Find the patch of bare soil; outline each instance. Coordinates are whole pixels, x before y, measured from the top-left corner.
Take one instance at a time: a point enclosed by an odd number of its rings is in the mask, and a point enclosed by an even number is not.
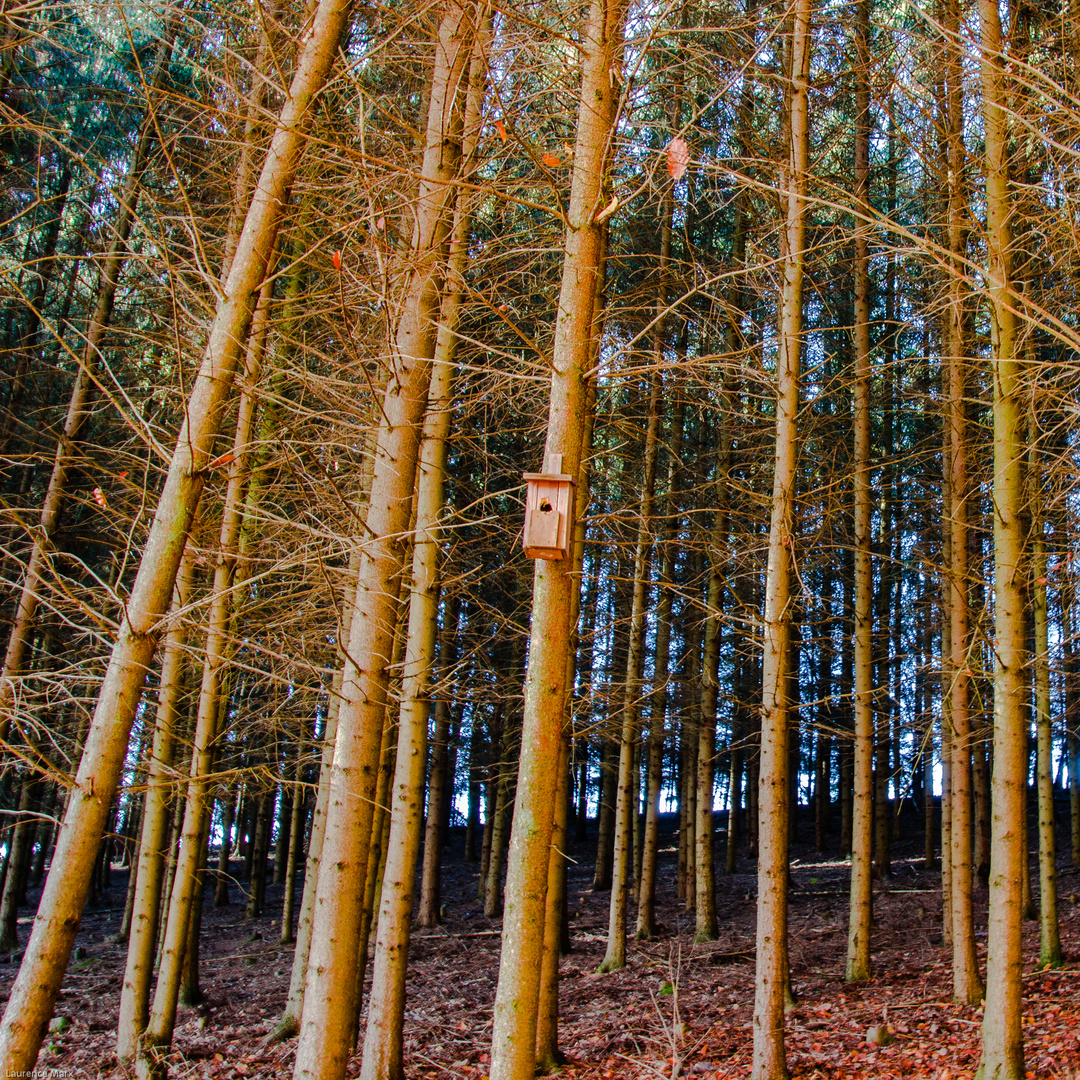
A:
[[[660,869],[658,919],[664,925],[655,940],[630,943],[628,967],[611,975],[596,975],[605,947],[609,894],[591,892],[593,841],[575,846],[569,881],[573,948],[561,966],[561,1043],[567,1080],[669,1080],[677,1076],[716,1080],[748,1076],[751,1061],[756,877],[754,863],[741,858],[734,876],[718,875],[719,941],[693,945],[693,918],[674,897],[675,855],[669,836]],[[950,1004],[950,953],[941,944],[940,876],[923,869],[914,844],[895,848],[892,880],[875,884],[874,980],[861,986],[844,985],[848,866],[796,844],[793,853],[790,928],[792,974],[798,1002],[787,1018],[788,1058],[794,1077],[828,1080],[894,1077],[969,1080],[977,1063],[980,1011]],[[234,887],[234,907],[204,910],[201,968],[202,1005],[181,1009],[174,1042],[171,1075],[194,1078],[267,1078],[291,1075],[296,1040],[263,1048],[285,1003],[292,949],[278,945],[282,889],[270,887],[266,916],[245,921],[239,889]],[[414,932],[406,1020],[406,1058],[409,1077],[473,1080],[486,1076],[499,951],[498,923],[486,920],[476,896],[478,867],[461,862],[459,841],[448,850],[442,886],[447,915],[441,928]],[[54,1021],[54,1028],[37,1065],[74,1078],[116,1076],[114,1040],[126,949],[112,942],[122,914],[126,872],[116,869],[106,904],[86,912]],[[1067,963],[1061,970],[1037,971],[1038,926],[1030,922],[1025,930],[1024,1021],[1028,1077],[1080,1080],[1080,896],[1080,876],[1064,871],[1059,881],[1061,926]],[[6,998],[17,965],[0,963],[0,998]],[[984,888],[975,896],[978,911],[987,906]]]

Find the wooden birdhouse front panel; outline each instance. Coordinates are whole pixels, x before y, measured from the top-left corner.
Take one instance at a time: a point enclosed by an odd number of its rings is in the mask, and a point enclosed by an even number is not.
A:
[[[571,476],[560,472],[562,455],[547,454],[545,458],[543,473],[524,473],[526,484],[526,500],[523,545],[526,555],[534,559],[556,560],[568,558],[570,545],[569,526],[570,517],[569,512],[573,481]]]

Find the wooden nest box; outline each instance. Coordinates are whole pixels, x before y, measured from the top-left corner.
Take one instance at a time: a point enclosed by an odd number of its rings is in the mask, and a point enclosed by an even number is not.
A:
[[[527,486],[523,546],[527,557],[534,559],[559,560],[567,558],[570,550],[569,513],[571,495],[574,484],[572,476],[561,473],[562,454],[545,454],[544,472],[522,474]]]

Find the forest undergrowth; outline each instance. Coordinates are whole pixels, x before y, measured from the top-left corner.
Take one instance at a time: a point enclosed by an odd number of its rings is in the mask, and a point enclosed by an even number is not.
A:
[[[664,846],[657,894],[660,929],[655,939],[630,943],[626,968],[604,976],[596,973],[605,952],[609,893],[592,891],[593,838],[572,847],[569,886],[572,951],[562,959],[560,985],[560,1045],[566,1056],[564,1080],[671,1080],[676,1077],[724,1080],[749,1076],[751,1064],[756,866],[741,853],[734,875],[717,875],[718,941],[694,944],[694,918],[675,897],[675,849],[669,838]],[[892,1077],[970,1080],[978,1063],[980,1011],[951,1004],[950,952],[942,945],[940,873],[922,866],[920,838],[894,844],[891,880],[874,882],[873,980],[856,986],[843,982],[847,926],[848,864],[800,842],[792,846],[789,941],[796,1004],[787,1017],[788,1061],[794,1078],[831,1080]],[[245,920],[241,885],[233,883],[231,907],[215,909],[208,889],[201,942],[201,1004],[180,1009],[169,1073],[178,1080],[282,1077],[292,1075],[295,1041],[269,1043],[287,996],[292,950],[279,944],[282,886],[269,886],[265,914]],[[404,1041],[409,1080],[481,1080],[486,1077],[500,945],[498,920],[488,920],[476,898],[478,866],[463,863],[460,830],[453,830],[443,869],[444,924],[434,930],[413,930]],[[37,1069],[73,1079],[120,1076],[114,1053],[117,1011],[127,948],[114,941],[123,910],[128,871],[114,866],[108,894],[84,915],[76,949]],[[1062,867],[1059,879],[1064,967],[1038,971],[1038,923],[1025,923],[1024,1026],[1028,1078],[1080,1080],[1080,869]],[[975,895],[980,959],[985,960],[986,887],[979,885]],[[0,962],[0,998],[6,1001],[18,955]],[[359,1053],[350,1062],[349,1076],[359,1074]],[[29,913],[20,920],[20,935],[28,933]]]

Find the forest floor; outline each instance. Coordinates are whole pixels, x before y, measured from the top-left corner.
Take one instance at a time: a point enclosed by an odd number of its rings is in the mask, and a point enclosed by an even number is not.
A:
[[[797,843],[793,849],[790,931],[791,972],[798,1003],[787,1017],[787,1056],[794,1077],[827,1080],[898,1077],[967,1080],[977,1064],[980,1010],[950,1004],[950,954],[941,944],[940,876],[921,867],[921,839],[895,846],[892,880],[875,884],[874,979],[857,987],[844,984],[848,866]],[[714,1080],[749,1076],[754,967],[755,866],[742,857],[733,876],[717,875],[720,940],[693,945],[693,917],[674,898],[674,851],[669,845],[660,868],[658,919],[665,925],[654,940],[630,944],[627,968],[605,976],[595,974],[605,951],[609,893],[591,892],[593,841],[573,847],[570,886],[573,951],[561,962],[561,1046],[568,1059],[564,1080],[669,1080],[677,1076]],[[200,972],[205,1002],[179,1012],[170,1074],[176,1078],[277,1078],[291,1075],[296,1040],[265,1046],[285,1002],[292,956],[278,941],[282,890],[271,886],[265,916],[244,920],[241,889],[233,886],[233,907],[205,910]],[[442,927],[413,933],[406,1021],[406,1064],[409,1078],[477,1080],[486,1075],[499,950],[498,922],[486,920],[476,899],[478,867],[461,862],[460,834],[448,852],[442,884],[447,916]],[[117,1076],[113,1044],[126,949],[112,942],[122,911],[127,872],[117,869],[104,903],[86,912],[55,1015],[70,1021],[65,1030],[52,1034],[37,1064],[72,1078]],[[1061,929],[1067,964],[1059,970],[1037,971],[1038,926],[1029,922],[1025,928],[1024,1023],[1028,1077],[1080,1080],[1080,877],[1065,869],[1059,881]],[[886,1024],[894,1039],[882,1047],[866,1042],[870,1028]],[[0,999],[6,999],[16,964],[0,965]],[[976,894],[976,909],[985,913],[986,888]],[[980,955],[985,958],[985,933],[979,933]]]

